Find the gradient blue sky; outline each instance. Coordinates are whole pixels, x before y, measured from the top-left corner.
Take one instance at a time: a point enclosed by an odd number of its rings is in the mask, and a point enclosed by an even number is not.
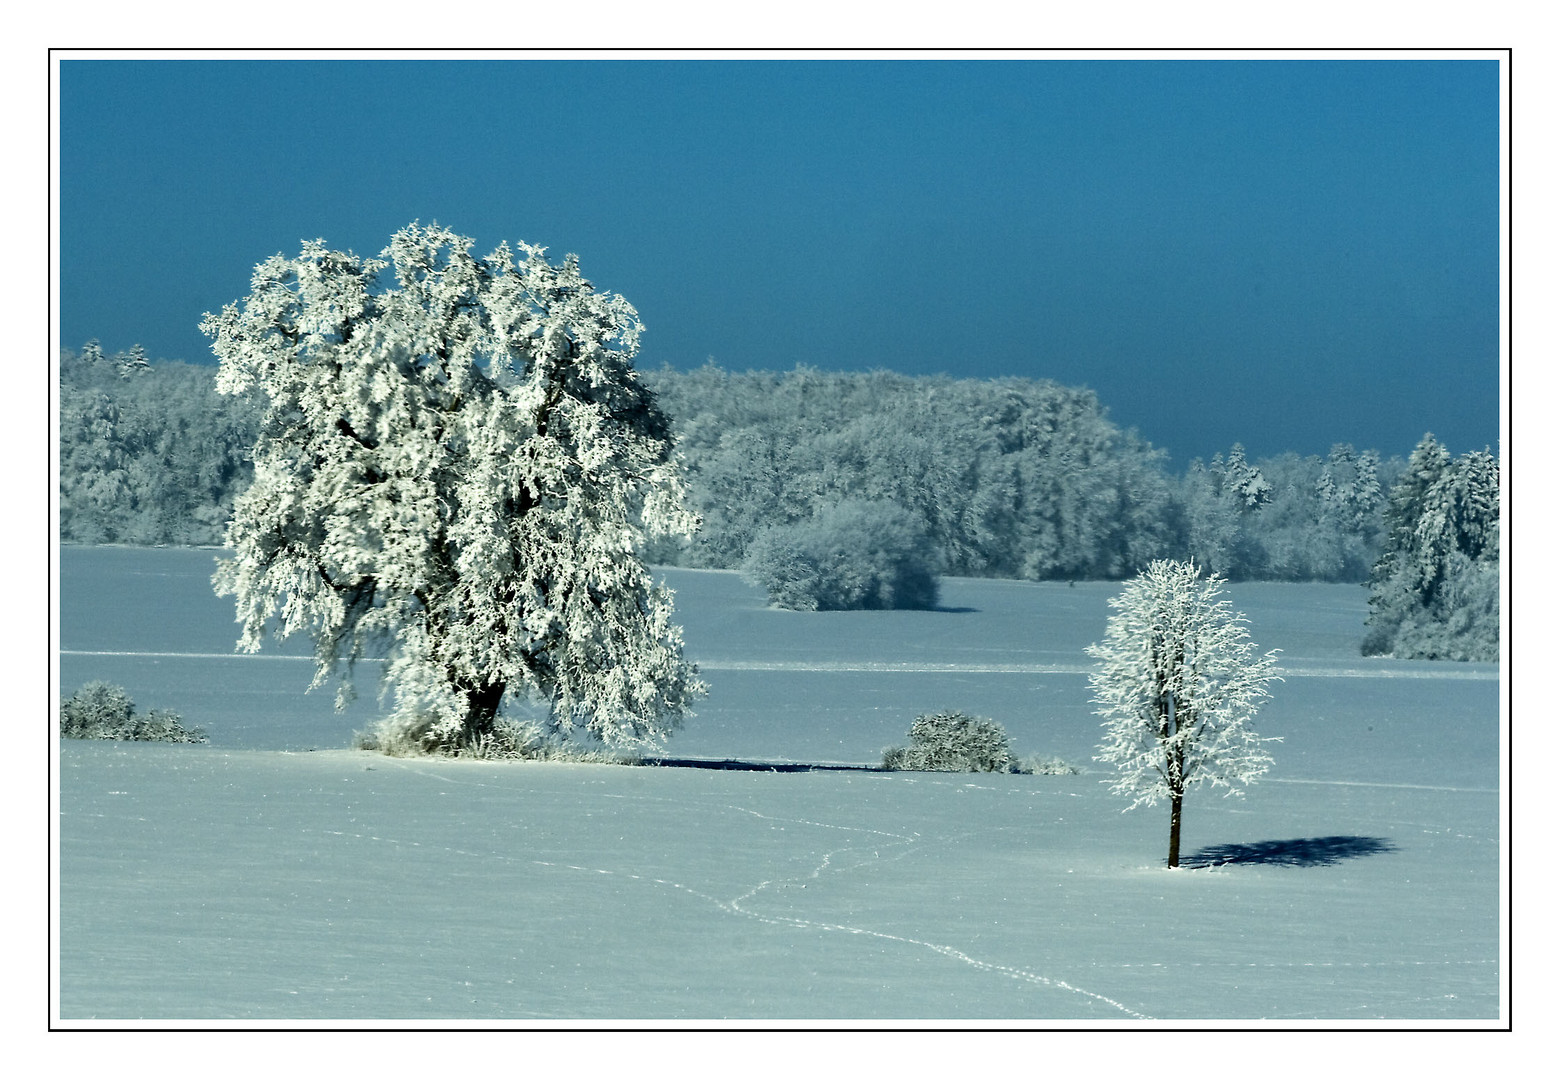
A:
[[[1250,454],[1323,453],[1337,441],[1404,455],[1428,429],[1457,452],[1498,443],[1500,352],[1500,65],[1484,59],[910,60],[860,60],[235,60],[64,60],[60,66],[60,336],[69,348],[96,336],[110,352],[141,342],[154,358],[210,360],[200,315],[246,293],[253,264],[308,237],[373,255],[408,221],[436,221],[474,238],[477,252],[519,239],[578,254],[587,277],[633,302],[647,326],[639,366],[813,367],[1042,378],[1095,388],[1114,419],[1168,450],[1177,466],[1243,442]]]

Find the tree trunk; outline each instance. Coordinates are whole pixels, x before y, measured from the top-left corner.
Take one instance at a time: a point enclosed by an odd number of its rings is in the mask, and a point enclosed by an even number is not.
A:
[[[493,728],[501,701],[505,691],[505,685],[501,682],[466,689],[467,708],[464,725],[466,736],[472,738],[490,733]]]
[[[1180,838],[1184,792],[1184,747],[1178,744],[1166,751],[1166,773],[1171,795],[1171,827],[1167,867],[1177,869],[1179,862]],[[1160,737],[1162,742],[1166,742],[1177,732],[1180,719],[1177,713],[1178,704],[1173,693],[1166,689],[1160,701]]]

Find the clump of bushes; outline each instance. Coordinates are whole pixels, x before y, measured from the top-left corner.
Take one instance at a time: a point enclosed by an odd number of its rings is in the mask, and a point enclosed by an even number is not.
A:
[[[961,712],[945,712],[918,716],[909,730],[910,746],[890,747],[884,750],[883,768],[898,771],[995,772],[1042,775],[1076,775],[1080,770],[1059,758],[1037,755],[1019,759],[1012,754],[1007,734],[1001,724],[988,719],[971,717]]]
[[[123,688],[103,681],[94,681],[84,685],[61,704],[60,733],[65,738],[201,743],[208,741],[202,728],[184,728],[180,714],[165,710],[152,710],[144,715],[136,715],[134,703]]]
[[[534,721],[498,717],[488,731],[475,734],[447,734],[437,728],[431,718],[420,716],[390,716],[369,729],[354,733],[353,748],[377,751],[393,757],[438,757],[489,760],[557,761],[583,763],[634,764],[638,759],[630,754],[615,752],[598,743],[580,743],[551,734]]]
[[[922,715],[914,720],[909,732],[910,746],[884,749],[883,768],[893,770],[965,772],[1018,772],[1020,764],[1010,751],[1008,737],[1003,727],[994,721],[967,716],[960,711]]]
[[[894,503],[848,500],[820,508],[810,520],[766,528],[752,540],[740,569],[745,580],[766,590],[773,604],[793,610],[930,609],[937,604],[938,587],[925,531],[914,516]]]
[[[1017,771],[1024,774],[1041,775],[1078,775],[1081,770],[1062,759],[1054,756],[1032,755],[1021,760]]]

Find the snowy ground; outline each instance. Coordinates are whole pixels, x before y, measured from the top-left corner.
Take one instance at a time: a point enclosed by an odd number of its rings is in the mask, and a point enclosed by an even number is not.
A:
[[[1122,814],[1095,774],[1070,777],[747,771],[398,761],[342,748],[374,712],[373,691],[340,718],[325,693],[301,695],[311,672],[300,644],[259,658],[231,657],[231,608],[208,592],[211,551],[66,548],[62,552],[60,685],[66,694],[93,677],[125,684],[141,708],[173,708],[210,733],[209,747],[68,743],[60,746],[59,1017],[66,1023],[140,1018],[256,1021],[403,1020],[1148,1021],[1421,1021],[1462,1026],[1501,1018],[1499,685],[1494,666],[1366,661],[1357,655],[1365,592],[1357,586],[1232,586],[1262,648],[1281,648],[1288,675],[1256,726],[1283,739],[1272,775],[1241,802],[1198,791],[1189,801],[1184,850],[1244,859],[1196,871],[1164,871],[1165,807]],[[1001,720],[1019,753],[1057,754],[1087,768],[1098,726],[1088,701],[1082,646],[1100,637],[1114,586],[948,580],[939,612],[797,614],[771,610],[731,573],[668,571],[690,647],[713,689],[668,754],[750,762],[874,763],[919,712],[952,707]]]

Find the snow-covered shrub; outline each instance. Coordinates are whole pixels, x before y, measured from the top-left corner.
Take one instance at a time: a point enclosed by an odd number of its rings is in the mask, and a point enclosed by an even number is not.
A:
[[[1025,774],[1038,775],[1079,775],[1080,769],[1058,757],[1041,755],[1029,755],[1019,761],[1017,771]]]
[[[795,610],[924,609],[936,606],[938,589],[923,530],[912,514],[893,503],[848,500],[821,508],[811,520],[767,528],[753,539],[740,569],[746,581],[765,589],[774,605]]]
[[[967,716],[961,712],[925,714],[916,718],[909,731],[910,746],[885,748],[882,767],[891,770],[961,772],[1021,772],[1020,764],[1011,753],[1005,729],[995,721]]]
[[[378,751],[392,757],[417,757],[426,756],[492,760],[555,761],[620,764],[636,764],[639,758],[631,754],[610,750],[598,742],[581,742],[563,737],[535,722],[502,716],[496,718],[489,730],[476,733],[442,731],[432,716],[410,717],[397,713],[382,720],[367,730],[355,733],[353,743],[355,749]]]
[[[65,738],[203,743],[208,741],[202,728],[184,728],[180,714],[164,710],[153,710],[142,716],[136,716],[134,703],[123,688],[100,680],[85,684],[61,704],[60,733]]]

